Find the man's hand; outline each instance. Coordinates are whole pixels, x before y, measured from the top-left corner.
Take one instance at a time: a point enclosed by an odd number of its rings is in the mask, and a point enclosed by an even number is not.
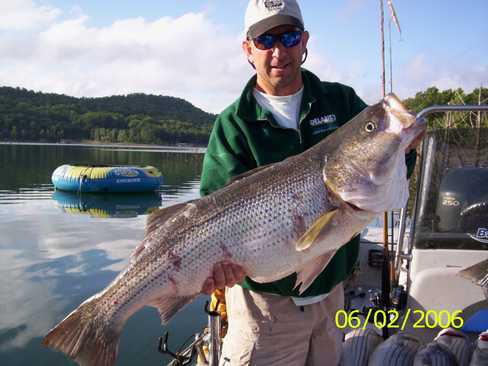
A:
[[[202,293],[205,293],[209,295],[217,288],[232,287],[237,283],[241,282],[245,278],[245,273],[242,267],[236,264],[228,262],[219,262],[214,265],[212,275],[206,279],[202,287]]]

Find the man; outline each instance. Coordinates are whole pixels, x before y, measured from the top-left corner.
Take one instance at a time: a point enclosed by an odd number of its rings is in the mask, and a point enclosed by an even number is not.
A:
[[[295,0],[250,0],[245,17],[246,38],[241,45],[249,63],[255,68],[256,74],[245,87],[239,99],[221,113],[215,123],[204,160],[201,183],[201,194],[206,195],[221,188],[236,176],[259,166],[277,162],[308,149],[360,112],[366,105],[350,87],[337,83],[321,82],[314,74],[301,68],[307,56],[307,43],[309,39],[298,4]],[[296,274],[275,282],[264,284],[257,283],[245,277],[243,268],[231,263],[221,263],[215,266],[213,276],[208,278],[201,291],[210,293],[217,288],[227,287],[225,292],[229,325],[224,341],[220,365],[337,365],[340,359],[342,335],[334,323],[335,312],[344,306],[342,282],[350,273],[357,260],[359,248],[359,237],[356,237],[339,250],[329,264],[302,296],[294,288]],[[407,158],[407,164],[412,168],[415,161],[415,150]]]

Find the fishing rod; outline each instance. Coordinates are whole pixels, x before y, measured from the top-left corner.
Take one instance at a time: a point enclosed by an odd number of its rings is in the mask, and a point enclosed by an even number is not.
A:
[[[185,347],[184,345],[188,343],[188,340],[183,343],[179,350],[175,352],[171,351],[168,345],[168,341],[169,333],[167,332],[159,338],[158,347],[158,352],[169,356],[173,359],[166,366],[183,366],[192,364],[196,361],[196,366],[218,366],[221,352],[222,339],[221,338],[221,315],[218,310],[221,301],[217,300],[213,310],[209,308],[211,304],[207,301],[204,308],[205,313],[208,315],[208,325],[201,332],[196,334],[193,341]]]
[[[386,312],[391,306],[391,285],[393,278],[392,278],[394,271],[393,264],[390,258],[389,241],[389,227],[388,212],[384,212],[383,217],[384,230],[383,231],[383,252],[382,271],[381,294],[379,307]],[[381,57],[381,97],[385,98],[386,94],[385,47],[384,17],[384,0],[379,0],[380,10],[380,35]],[[391,20],[394,22],[400,34],[401,34],[401,30],[397,15],[392,0],[386,0],[390,13]],[[388,338],[388,327],[382,327],[382,335],[384,339]],[[391,30],[390,33],[390,77],[392,80],[391,59]],[[392,220],[392,227],[393,225],[393,218]],[[393,226],[391,230],[393,231]]]

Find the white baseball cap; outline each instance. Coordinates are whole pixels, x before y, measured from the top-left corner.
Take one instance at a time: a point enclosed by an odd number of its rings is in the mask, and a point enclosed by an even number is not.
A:
[[[304,30],[304,25],[302,15],[298,4],[296,0],[250,0],[245,15],[245,33],[248,38],[254,38],[277,26],[284,25],[292,25]]]

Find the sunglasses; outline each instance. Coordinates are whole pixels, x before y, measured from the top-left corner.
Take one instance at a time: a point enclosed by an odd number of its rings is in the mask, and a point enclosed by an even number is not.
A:
[[[267,50],[273,48],[278,40],[279,40],[282,45],[286,48],[290,48],[295,46],[299,44],[302,38],[302,31],[289,31],[279,34],[269,34],[265,33],[253,39],[254,44],[258,49],[263,50]]]

